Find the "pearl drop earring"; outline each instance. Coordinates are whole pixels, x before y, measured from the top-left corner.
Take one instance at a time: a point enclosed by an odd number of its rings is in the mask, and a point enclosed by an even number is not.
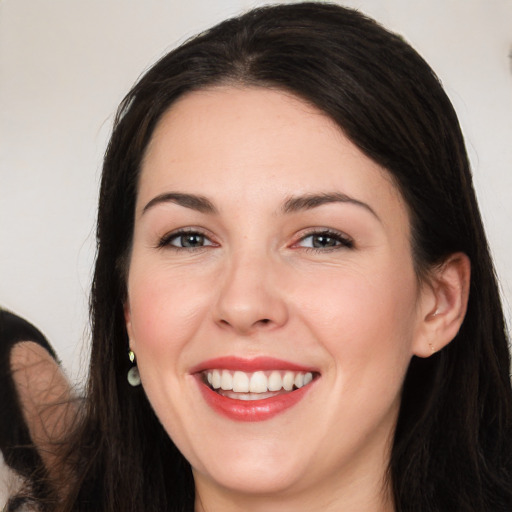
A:
[[[135,387],[140,386],[141,382],[139,371],[135,361],[135,354],[131,349],[128,353],[129,360],[134,365],[128,370],[127,377],[128,382],[131,386]]]

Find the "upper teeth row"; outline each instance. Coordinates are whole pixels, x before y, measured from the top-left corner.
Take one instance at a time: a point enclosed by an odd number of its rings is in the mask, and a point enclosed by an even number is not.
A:
[[[310,372],[280,371],[275,370],[271,372],[258,371],[253,373],[248,373],[241,371],[235,371],[214,369],[206,372],[207,382],[215,389],[230,390],[241,393],[262,393],[270,391],[279,391],[283,389],[287,391],[292,391],[293,387],[300,388],[312,381],[314,375]]]

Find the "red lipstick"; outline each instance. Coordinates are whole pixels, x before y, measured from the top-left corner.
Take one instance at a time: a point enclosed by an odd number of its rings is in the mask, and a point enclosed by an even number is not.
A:
[[[191,369],[189,373],[196,373],[210,369],[225,369],[234,371],[238,370],[247,372],[278,370],[284,370],[310,372],[319,372],[316,368],[305,366],[276,358],[261,356],[249,359],[232,356],[226,356],[208,360],[200,363]]]

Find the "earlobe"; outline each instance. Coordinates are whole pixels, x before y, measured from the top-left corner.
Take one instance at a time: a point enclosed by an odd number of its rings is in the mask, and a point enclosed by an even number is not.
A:
[[[421,303],[420,321],[421,323],[418,335],[415,340],[413,350],[414,355],[424,358],[429,357],[449,344],[457,334],[463,321],[466,312],[469,295],[471,266],[468,256],[463,253],[454,253],[447,258],[444,263],[432,271],[429,280],[425,285],[424,298]]]

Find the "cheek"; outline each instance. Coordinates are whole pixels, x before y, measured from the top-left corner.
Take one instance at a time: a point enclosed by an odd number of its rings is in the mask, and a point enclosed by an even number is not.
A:
[[[299,313],[331,355],[335,364],[363,368],[372,366],[379,374],[407,366],[412,354],[412,347],[417,317],[416,312],[417,288],[416,279],[411,265],[400,268],[391,261],[387,266],[382,266],[380,272],[370,271],[364,268],[352,269],[339,275],[316,276],[314,282],[304,283],[307,293],[301,293],[303,300],[296,306]]]
[[[338,280],[326,280],[311,298],[306,320],[310,329],[329,355],[332,367],[324,375],[328,381],[326,387],[332,391],[326,398],[330,406],[325,408],[331,425],[359,425],[353,432],[347,432],[347,440],[359,435],[361,440],[381,424],[389,426],[393,422],[398,410],[403,380],[411,358],[416,321],[416,280],[414,274],[405,270],[395,273],[395,266],[391,264],[385,273],[348,273]]]
[[[173,353],[188,339],[192,337],[199,324],[199,319],[205,315],[208,310],[206,306],[208,286],[205,286],[205,280],[197,277],[191,278],[189,273],[185,271],[181,272],[171,271],[164,266],[160,268],[134,262],[130,270],[128,285],[131,329],[133,334],[134,349],[138,357],[152,354],[155,359],[161,356],[163,352]]]

